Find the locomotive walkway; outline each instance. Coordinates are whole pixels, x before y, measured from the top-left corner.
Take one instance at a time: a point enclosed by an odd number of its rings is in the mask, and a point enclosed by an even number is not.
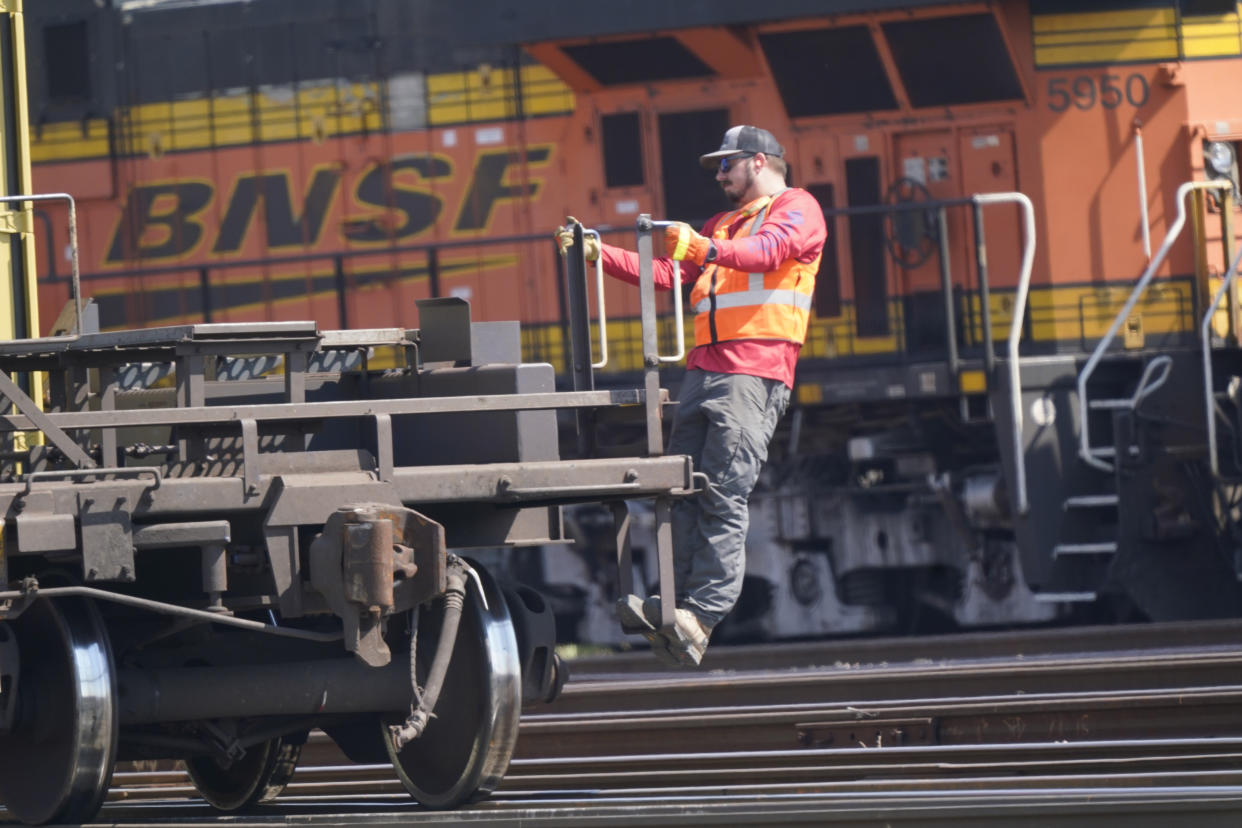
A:
[[[219,824],[223,825],[452,823],[500,825],[735,824],[1092,825],[1239,824],[1242,815],[1242,625],[1232,622],[867,641],[757,648],[716,648],[712,668],[700,673],[631,672],[650,668],[650,654],[582,660],[560,700],[525,714],[515,760],[494,797],[450,814],[424,812],[407,798],[388,765],[348,766],[322,734],[311,739],[293,781],[280,799],[248,816],[212,817],[179,771],[121,771],[100,820],[120,825]],[[781,661],[825,666],[780,667]]]

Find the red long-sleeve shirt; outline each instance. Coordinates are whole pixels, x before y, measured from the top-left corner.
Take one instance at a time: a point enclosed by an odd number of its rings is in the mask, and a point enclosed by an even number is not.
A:
[[[758,232],[734,239],[735,231],[747,220],[740,216],[728,230],[729,239],[715,239],[716,264],[745,272],[762,273],[773,271],[789,258],[808,263],[821,253],[827,233],[822,211],[815,199],[805,190],[790,187],[775,196]],[[783,340],[740,339],[695,346],[687,357],[687,368],[727,373],[741,373],[780,381],[793,389],[795,366],[801,344]],[[604,243],[600,248],[603,268],[610,276],[638,285],[639,262],[636,253]],[[672,259],[660,257],[653,261],[654,284],[658,290],[671,290],[674,270]],[[693,283],[701,273],[700,266],[689,260],[681,262],[681,283]],[[701,233],[710,238],[726,213],[720,213],[710,219]]]

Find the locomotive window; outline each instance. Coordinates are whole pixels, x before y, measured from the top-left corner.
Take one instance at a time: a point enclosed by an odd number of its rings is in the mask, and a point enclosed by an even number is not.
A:
[[[708,218],[728,206],[713,173],[701,168],[698,156],[718,148],[721,136],[729,127],[729,113],[727,109],[707,110],[662,114],[658,118],[661,170],[666,217],[700,225]]]
[[[882,27],[912,105],[916,107],[939,106],[1021,98],[1023,94],[1017,75],[994,17],[988,13],[885,23]]]
[[[605,86],[711,76],[714,72],[676,38],[666,36],[652,38],[562,47],[565,53],[597,81]]]
[[[644,181],[640,125],[638,113],[621,113],[602,116],[602,145],[605,174],[606,187],[618,187],[641,186]]]
[[[761,34],[760,43],[774,76],[781,97],[790,118],[895,109],[897,103],[869,30],[864,25],[840,28]]]
[[[816,315],[820,318],[840,317],[841,307],[840,276],[837,259],[836,234],[836,224],[835,217],[827,216],[828,231],[815,284],[814,305]],[[807,185],[806,189],[816,200],[822,209],[831,211],[835,206],[834,185],[829,183]]]
[[[884,221],[882,215],[862,213],[848,216],[851,264],[853,273],[854,311],[857,334],[862,337],[886,336],[891,334],[888,309],[889,296],[886,280],[887,269]],[[857,157],[845,161],[847,202],[850,207],[876,205],[882,201],[883,193],[880,183],[880,165],[877,157]]]
[[[89,99],[91,93],[89,62],[89,51],[86,20],[73,23],[46,26],[43,31],[44,59],[47,81],[47,95],[50,101],[65,102]]]

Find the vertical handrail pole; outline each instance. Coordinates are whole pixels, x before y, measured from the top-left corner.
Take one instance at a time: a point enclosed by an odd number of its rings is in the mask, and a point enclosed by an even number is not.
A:
[[[349,328],[348,321],[347,288],[343,254],[333,256],[334,266],[334,282],[337,295],[338,317],[339,328],[343,330]]]
[[[213,314],[209,275],[209,269],[206,265],[199,268],[199,281],[200,301],[204,323],[212,323]]]
[[[676,353],[665,356],[656,355],[660,363],[673,363],[678,362],[685,357],[685,337],[680,262],[674,259],[672,263],[674,268],[673,285],[673,300],[674,334],[677,344]],[[679,222],[665,221],[651,221],[652,228],[664,228],[676,225]]]
[[[1147,198],[1147,190],[1143,141],[1141,123],[1136,120],[1134,127],[1139,201],[1141,229],[1144,250],[1147,260],[1150,261],[1152,256]]]
[[[985,227],[982,203],[974,202],[972,206],[976,253],[976,260],[980,289],[982,335],[984,347],[984,358],[985,372],[990,379],[994,371],[996,362],[995,345],[993,340],[990,301],[990,287],[985,236]]]
[[[1025,471],[1025,460],[1022,444],[1022,415],[1019,357],[1019,343],[1024,321],[1035,249],[1036,233],[1033,204],[1026,195],[1017,192],[980,194],[972,197],[973,202],[980,205],[1015,203],[1019,205],[1023,214],[1023,245],[1019,279],[1007,344],[1007,351],[1013,448],[1014,452],[1017,510],[1020,515],[1025,515],[1029,508]]]
[[[607,365],[608,359],[607,324],[604,279],[602,260],[602,254],[595,260],[595,275],[600,336],[600,361],[590,363],[593,369],[602,369]],[[584,235],[593,237],[598,246],[602,246],[602,239],[600,233],[593,229],[585,229]]]
[[[1217,435],[1215,413],[1215,402],[1213,390],[1214,378],[1211,360],[1210,333],[1211,322],[1223,297],[1228,294],[1237,277],[1237,270],[1242,261],[1242,248],[1229,265],[1226,275],[1208,307],[1201,323],[1202,356],[1204,379],[1204,394],[1207,425],[1209,464],[1214,478],[1219,476],[1219,465],[1217,453]]]
[[[957,342],[955,298],[953,291],[953,284],[951,271],[946,209],[942,206],[937,208],[938,239],[939,249],[939,263],[946,324],[946,353],[951,377],[949,381],[956,381],[959,365],[959,356]]]
[[[429,291],[431,298],[440,298],[442,295],[441,272],[438,247],[432,246],[427,249],[427,263]]]
[[[659,366],[660,362],[657,341],[652,233],[654,225],[649,214],[641,214],[637,220],[637,249],[639,261],[640,313],[642,340],[647,436],[649,457],[663,454],[662,413],[660,409]]]
[[[565,258],[566,266],[566,282],[569,313],[572,387],[574,391],[593,390],[594,384],[591,363],[591,350],[584,242],[585,231],[582,225],[576,222],[571,224],[573,244]]]

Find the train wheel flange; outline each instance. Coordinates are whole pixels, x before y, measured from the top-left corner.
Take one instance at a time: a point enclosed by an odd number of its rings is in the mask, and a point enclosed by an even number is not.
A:
[[[17,691],[18,710],[14,727],[0,738],[0,801],[18,820],[35,825],[52,822],[75,823],[88,820],[96,814],[106,794],[115,760],[117,739],[116,675],[107,631],[93,603],[85,599],[43,600],[37,601],[9,624],[16,635],[21,659]]]
[[[478,580],[471,579],[449,670],[433,716],[424,733],[398,752],[388,737],[388,727],[404,720],[404,713],[381,717],[381,737],[400,780],[411,796],[426,807],[438,809],[450,808],[495,790],[507,769],[516,742],[521,704],[521,671],[514,630],[502,592],[487,572],[477,568]],[[418,634],[420,642],[436,642],[440,626],[438,612],[423,609]],[[419,647],[419,679],[421,684],[435,652],[432,645]]]
[[[193,785],[208,804],[219,811],[232,812],[274,799],[281,793],[292,777],[302,750],[302,740],[287,741],[283,738],[275,738],[250,747],[242,757],[227,765],[218,761],[214,756],[189,757],[185,761],[187,772]]]

